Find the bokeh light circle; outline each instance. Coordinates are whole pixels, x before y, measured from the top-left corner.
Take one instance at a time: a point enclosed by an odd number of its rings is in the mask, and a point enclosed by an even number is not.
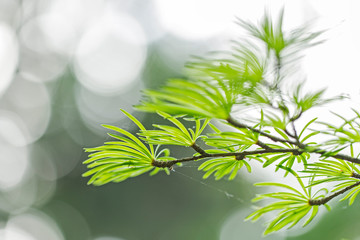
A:
[[[28,167],[28,158],[26,149],[22,147],[16,147],[9,144],[2,143],[0,146],[1,157],[0,160],[0,190],[8,190],[16,186],[20,183],[24,176]]]
[[[10,226],[5,229],[1,229],[0,232],[0,239],[5,240],[37,240],[30,234],[20,228],[16,226]]]
[[[3,94],[10,84],[16,70],[18,62],[18,42],[13,29],[9,26],[5,24],[0,22],[0,64],[1,68],[0,75],[0,96]]]
[[[0,160],[0,190],[9,190],[13,188],[19,184],[23,178],[28,168],[28,150],[26,144],[26,138],[22,122],[16,114],[10,112],[4,111],[0,111],[0,151],[1,155]]]
[[[33,142],[40,138],[45,132],[49,123],[51,114],[51,109],[49,93],[44,85],[45,84],[28,81],[20,77],[17,77],[7,91],[4,97],[3,104],[2,108],[12,112],[16,113],[23,123],[26,129],[26,143],[28,144]]]
[[[12,112],[8,111],[0,111],[0,139],[3,139],[10,144],[14,146],[21,147],[25,146],[27,145],[27,141],[28,133],[25,131],[27,130],[23,122],[18,115]]]
[[[146,55],[146,42],[145,35],[141,27],[135,19],[125,13],[119,14],[108,10],[102,17],[97,20],[95,24],[87,29],[79,43],[78,47],[75,53],[74,64],[74,71],[81,84],[95,92],[106,94],[117,93],[125,90],[135,80],[143,66]]]
[[[26,47],[38,53],[42,53],[51,51],[68,52],[71,48],[72,44],[71,40],[75,34],[72,26],[68,23],[66,18],[59,14],[49,13],[39,15],[30,19],[21,27],[20,36],[21,41],[24,45]]]
[[[8,237],[3,240],[24,240],[22,239],[30,240],[34,239],[39,240],[64,240],[63,234],[56,224],[52,218],[41,212],[33,210],[31,211],[11,217],[7,223],[5,229],[5,236],[11,236],[15,233],[18,234],[14,236],[22,236],[15,239]]]
[[[121,113],[120,108],[125,109],[131,113],[133,112],[133,107],[134,103],[138,102],[141,96],[139,90],[131,90],[127,93],[117,95],[103,96],[84,87],[79,85],[76,91],[76,103],[81,117],[86,126],[90,129],[89,130],[101,136],[104,134],[104,129],[100,124],[114,124],[118,125],[119,121],[124,122],[128,122],[128,121],[124,114]],[[137,89],[142,85],[140,83],[133,87]]]
[[[22,50],[20,54],[20,58],[21,60],[19,66],[20,73],[28,80],[39,82],[45,82],[57,79],[64,71],[68,60],[65,56],[66,55],[73,51],[75,44],[75,35],[69,23],[60,14],[45,14],[32,18],[22,26],[19,34],[22,46]],[[69,29],[71,30],[64,31],[64,29]]]

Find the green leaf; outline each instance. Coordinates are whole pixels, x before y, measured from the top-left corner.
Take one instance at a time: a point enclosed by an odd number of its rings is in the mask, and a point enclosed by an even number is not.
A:
[[[133,143],[134,144],[141,149],[143,153],[144,153],[148,156],[151,157],[151,153],[150,152],[147,148],[140,140],[130,133],[125,130],[119,128],[114,126],[108,125],[102,125],[102,126],[111,130],[112,130],[116,131],[124,135],[129,138],[128,144],[129,143]],[[108,134],[108,135],[118,139],[122,140],[124,139],[114,134]]]
[[[206,135],[209,137],[203,138],[203,139],[207,145],[216,147],[226,149],[230,147],[241,147],[243,146],[247,148],[255,144],[256,144],[258,137],[251,131],[247,129],[241,129],[240,132],[222,132],[213,134],[211,133]]]
[[[289,155],[286,153],[285,154],[283,153],[279,154],[276,154],[275,157],[272,153],[273,156],[271,158],[267,159],[263,165],[263,169],[264,168],[270,165],[276,161],[284,157],[285,157]]]
[[[309,205],[309,199],[316,199],[322,196],[316,196],[319,192],[312,196],[311,195],[311,188],[306,188],[301,179],[296,172],[291,169],[284,167],[279,167],[285,170],[295,177],[296,177],[304,193],[301,192],[293,187],[283,183],[257,183],[256,186],[266,186],[279,187],[288,191],[286,192],[276,192],[256,195],[258,196],[252,200],[255,202],[269,198],[277,201],[269,204],[256,210],[247,217],[246,220],[256,221],[266,213],[277,211],[276,217],[270,221],[264,233],[265,235],[279,230],[287,226],[292,227],[305,217],[312,210],[310,217],[306,221],[303,226],[305,226],[310,223],[317,214],[319,206],[315,205]]]
[[[307,130],[309,126],[317,120],[317,116],[316,118],[314,118],[307,123],[303,128],[298,136],[299,136],[300,139],[302,135],[305,131],[306,130]]]
[[[175,117],[163,112],[156,112],[165,119],[169,120],[171,122],[175,125],[184,133],[190,138],[191,138],[185,126]]]
[[[144,140],[151,144],[164,145],[192,146],[200,136],[202,132],[208,124],[209,120],[205,119],[202,124],[200,119],[186,119],[189,121],[195,121],[195,132],[191,129],[187,129],[177,118],[166,113],[158,112],[158,114],[173,123],[176,127],[164,125],[152,125],[160,130],[144,130],[138,135],[145,137]]]
[[[101,185],[111,182],[121,182],[131,177],[135,177],[151,170],[151,176],[157,173],[161,170],[167,170],[154,167],[152,164],[154,160],[163,161],[173,160],[169,155],[169,149],[164,149],[157,153],[158,149],[154,151],[152,144],[145,144],[138,138],[126,130],[114,126],[106,125],[103,126],[109,129],[117,132],[121,135],[112,134],[108,134],[119,141],[113,141],[105,142],[103,146],[92,148],[87,148],[86,151],[91,153],[88,159],[83,162],[88,165],[89,170],[82,175],[85,177],[90,177],[88,184]],[[146,131],[143,125],[134,117],[125,111],[121,110],[143,131]]]
[[[144,126],[143,127],[142,123],[129,113],[123,109],[120,109],[125,115],[137,125],[140,129],[141,130],[146,130]],[[152,145],[150,143],[149,147],[152,155],[154,154],[154,150]]]
[[[317,214],[318,212],[319,206],[315,205],[313,207],[312,205],[312,210],[313,210],[311,215],[307,221],[303,224],[303,228],[304,227],[310,223],[314,218]]]
[[[357,196],[360,192],[360,186],[356,186],[358,187],[355,187],[348,192],[340,201],[345,201],[343,200],[349,199],[349,205],[352,205],[355,200]]]
[[[321,184],[326,182],[341,181],[348,181],[353,174],[353,172],[357,172],[359,171],[358,167],[354,164],[343,160],[337,159],[330,160],[326,159],[321,159],[320,161],[311,164],[307,164],[307,168],[302,172],[311,174],[317,177],[311,181],[311,186]]]
[[[194,116],[199,116],[207,118],[212,118],[227,119],[230,113],[231,107],[235,104],[236,98],[228,99],[226,96],[227,93],[233,91],[230,85],[220,85],[216,82],[210,84],[204,81],[196,81],[192,82],[188,80],[178,79],[173,79],[168,81],[166,86],[159,90],[148,90],[144,92],[146,96],[146,100],[141,103],[141,105],[136,106],[137,109],[145,111],[154,112],[159,111],[174,115],[183,114]],[[223,91],[222,92],[218,91],[220,87]]]
[[[271,182],[264,182],[262,183],[255,183],[254,186],[274,186],[284,188],[289,190],[297,194],[303,198],[305,199],[306,198],[305,195],[300,192],[294,188],[286,184]]]
[[[206,161],[199,166],[198,169],[206,172],[203,177],[204,179],[208,178],[211,174],[214,174],[215,178],[215,180],[219,180],[224,177],[224,176],[229,175],[228,179],[231,180],[235,178],[236,177],[236,173],[245,165],[246,166],[248,171],[250,172],[251,168],[249,164],[244,162],[246,161],[244,160],[236,160],[235,157],[220,157],[222,158],[217,158],[209,160]]]

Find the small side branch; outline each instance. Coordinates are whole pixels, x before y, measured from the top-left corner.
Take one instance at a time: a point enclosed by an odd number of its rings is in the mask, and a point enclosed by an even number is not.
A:
[[[209,154],[204,151],[206,150],[204,150],[199,146],[195,143],[191,146],[196,152],[197,152],[201,154],[203,156],[208,156]]]
[[[307,149],[309,147],[305,144],[301,143],[297,140],[298,141],[295,141],[284,139],[277,137],[265,132],[251,127],[246,125],[246,124],[241,123],[230,117],[227,119],[228,123],[229,123],[235,127],[240,128],[245,128],[249,129],[254,132],[261,134],[261,135],[266,137],[275,142],[282,142],[291,144],[298,147],[303,152],[315,153],[323,155],[329,154],[331,157],[347,161],[354,163],[360,164],[360,160],[359,158],[355,158],[348,155],[342,154],[337,154],[331,155],[328,151],[321,149],[312,149],[311,151]]]
[[[238,128],[245,128],[249,129],[254,132],[258,133],[270,139],[275,142],[284,142],[289,143],[294,145],[298,144],[297,143],[293,141],[280,138],[267,133],[257,129],[251,127],[237,121],[231,117],[230,116],[227,120],[227,122],[234,126]]]
[[[351,177],[355,178],[360,179],[360,174],[356,173],[357,172],[352,172],[352,173]]]
[[[334,193],[333,194],[323,198],[319,199],[310,199],[309,201],[309,205],[321,205],[325,204],[337,196],[342,194],[351,189],[359,185],[360,185],[360,181],[358,181],[358,182]]]
[[[272,148],[263,142],[259,140],[256,142],[256,146],[257,145],[263,148],[264,149],[271,150]]]
[[[333,154],[335,155],[330,155],[330,157],[336,158],[338,159],[345,160],[349,162],[360,164],[360,159],[356,158],[343,154]],[[324,150],[320,149],[315,149],[311,151],[308,152],[311,153],[317,153],[323,155],[325,155],[330,152],[328,152]]]

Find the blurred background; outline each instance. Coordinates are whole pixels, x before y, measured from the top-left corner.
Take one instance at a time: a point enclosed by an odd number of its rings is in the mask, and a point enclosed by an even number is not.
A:
[[[208,180],[203,181],[194,164],[188,164],[167,176],[160,174],[154,177],[145,175],[117,184],[109,184],[101,187],[87,186],[87,180],[80,176],[87,169],[81,164],[87,157],[82,148],[100,145],[109,138],[100,124],[112,124],[132,131],[136,130],[129,120],[125,118],[118,109],[122,108],[132,113],[148,126],[162,120],[155,116],[134,112],[131,107],[139,102],[142,89],[159,87],[167,78],[183,76],[183,66],[191,55],[202,55],[210,50],[229,49],[229,41],[242,35],[242,31],[234,22],[237,17],[258,22],[267,6],[275,16],[285,4],[285,25],[289,28],[314,20],[315,29],[328,29],[326,43],[308,51],[303,64],[311,88],[327,86],[330,94],[346,93],[351,96],[349,104],[359,108],[360,83],[359,79],[360,1],[309,1],[176,0],[0,0],[0,240],[159,240],[202,239],[211,240],[260,239],[263,229],[261,221],[255,224],[242,221],[251,211],[251,201],[258,190],[251,185],[256,181],[271,180],[271,175],[241,172],[233,182]],[[359,202],[350,207],[343,202],[331,212],[321,215],[310,227],[269,235],[266,239],[288,240],[311,239],[360,239],[360,231],[358,219]],[[176,157],[184,154],[184,149],[173,149]],[[341,111],[344,105],[332,107]]]

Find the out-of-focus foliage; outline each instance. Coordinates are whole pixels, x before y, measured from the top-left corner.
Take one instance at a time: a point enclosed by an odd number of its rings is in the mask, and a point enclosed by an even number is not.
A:
[[[154,90],[146,90],[145,94],[149,96],[149,101],[144,101],[141,105],[137,106],[137,109],[147,111],[159,111],[166,112],[170,114],[187,114],[191,116],[199,116],[209,118],[215,118],[224,119],[228,118],[232,107],[235,103],[239,87],[230,82],[225,83],[221,81],[213,81],[211,82],[203,80],[194,82],[181,79],[173,79],[168,81],[166,85],[160,91]]]
[[[353,144],[360,142],[360,121],[359,123],[360,116],[359,112],[353,109],[354,114],[355,112],[355,117],[350,119],[347,119],[340,115],[335,113],[333,114],[340,118],[343,122],[344,123],[339,126],[335,126],[331,123],[321,122],[326,128],[327,129],[321,132],[324,134],[329,134],[327,135],[333,136],[333,139],[328,140],[325,144],[327,145],[336,147],[337,146],[341,146],[346,145],[351,147],[351,155],[354,156],[354,153]]]

